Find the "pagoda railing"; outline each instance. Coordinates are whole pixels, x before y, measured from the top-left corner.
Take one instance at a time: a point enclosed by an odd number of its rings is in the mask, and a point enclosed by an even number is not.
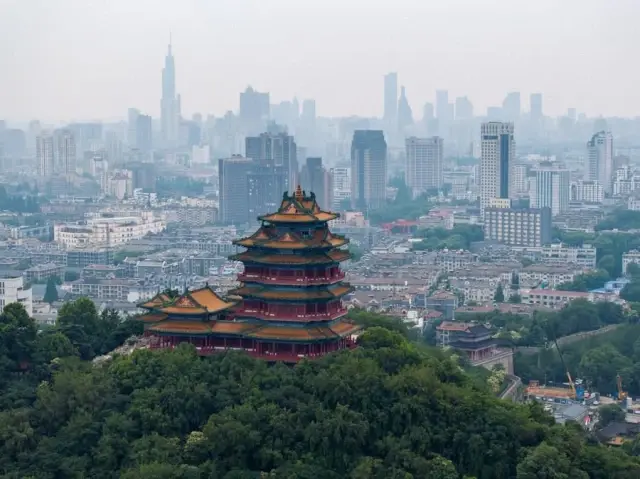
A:
[[[279,312],[275,311],[271,312],[255,308],[248,308],[244,307],[232,313],[235,316],[249,316],[265,320],[293,321],[308,320],[316,320],[320,319],[325,320],[332,320],[344,316],[348,311],[346,307],[341,307],[334,311],[324,312],[297,313],[293,312]]]
[[[340,272],[330,276],[314,277],[297,277],[250,273],[244,273],[238,274],[238,280],[240,281],[259,282],[277,285],[300,285],[302,286],[331,283],[340,281],[345,278],[345,272]]]

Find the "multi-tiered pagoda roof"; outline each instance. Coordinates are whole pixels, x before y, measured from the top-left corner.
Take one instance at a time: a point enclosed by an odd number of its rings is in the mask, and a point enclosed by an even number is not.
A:
[[[187,293],[175,298],[160,294],[140,306],[150,312],[143,317],[147,334],[156,337],[159,347],[170,347],[185,340],[193,343],[202,354],[229,349],[242,349],[254,356],[272,360],[295,362],[303,358],[320,356],[332,351],[354,347],[359,327],[345,318],[346,312],[341,299],[353,289],[345,280],[338,263],[349,259],[349,252],[342,248],[348,244],[348,239],[330,232],[327,223],[339,215],[322,210],[313,193],[307,195],[299,186],[293,195],[284,194],[278,212],[258,217],[262,224],[253,235],[233,241],[247,250],[229,257],[244,264],[244,272],[239,275],[240,286],[229,292],[229,298],[223,299],[208,287]]]

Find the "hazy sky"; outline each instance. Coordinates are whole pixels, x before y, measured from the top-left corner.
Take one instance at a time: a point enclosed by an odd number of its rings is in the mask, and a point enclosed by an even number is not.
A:
[[[125,118],[128,106],[158,116],[162,69],[170,30],[176,59],[178,93],[182,94],[183,116],[198,112],[219,115],[238,106],[238,92],[250,84],[260,91],[270,91],[272,103],[291,98],[316,98],[318,115],[382,115],[383,73],[397,71],[416,117],[421,117],[423,102],[434,101],[436,88],[448,88],[451,97],[469,95],[477,113],[483,113],[488,105],[500,105],[507,90],[522,91],[524,110],[528,110],[528,94],[543,91],[545,114],[560,114],[570,107],[592,114],[640,116],[640,63],[638,59],[640,0],[174,0],[0,0],[0,118],[23,121],[38,118],[46,121]]]

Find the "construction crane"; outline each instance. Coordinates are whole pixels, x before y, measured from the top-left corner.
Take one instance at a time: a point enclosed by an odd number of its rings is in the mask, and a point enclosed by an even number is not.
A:
[[[564,360],[562,352],[555,337],[553,341],[559,354],[561,361],[563,367],[566,373],[573,396],[576,400],[581,401],[584,399],[584,388],[581,380],[576,380],[575,384],[574,382]]]
[[[619,373],[616,377],[617,389],[617,397],[619,401],[625,401],[627,397],[627,392],[624,391],[622,385],[622,379]]]

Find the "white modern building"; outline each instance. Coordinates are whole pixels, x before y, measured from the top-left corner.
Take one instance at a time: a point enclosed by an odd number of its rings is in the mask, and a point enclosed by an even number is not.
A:
[[[586,171],[588,180],[597,181],[602,185],[606,194],[612,193],[613,153],[613,137],[610,132],[600,131],[592,136],[591,140],[587,142],[587,160]]]
[[[419,138],[413,137],[407,138],[405,142],[406,152],[405,182],[412,192],[414,198],[419,196],[430,189],[441,189],[443,184],[443,173],[442,169],[443,157],[443,142],[442,138],[436,136],[431,138]]]
[[[30,317],[33,315],[32,294],[31,288],[25,288],[24,281],[22,276],[18,276],[14,277],[10,277],[0,278],[0,314],[6,305],[17,302],[22,304]]]
[[[514,196],[514,188],[509,186],[514,176],[512,171],[514,163],[515,151],[514,128],[513,123],[489,122],[481,124],[481,152],[480,175],[480,204],[481,214],[484,214],[484,210],[489,207],[492,198],[510,198]]]
[[[570,196],[570,171],[565,169],[557,169],[549,167],[536,170],[535,175],[535,194],[531,196],[531,208],[538,208],[549,207],[553,217],[569,210]]]
[[[343,201],[349,199],[351,196],[351,170],[347,167],[340,167],[338,168],[331,168],[330,173],[333,191],[333,201],[332,208],[338,212]]]
[[[148,234],[156,234],[162,232],[166,227],[166,222],[162,219],[155,217],[152,211],[143,211],[137,216],[104,216],[92,218],[80,223],[62,223],[54,225],[54,241],[68,248],[88,245],[109,247],[128,243],[133,240],[142,238]]]
[[[572,185],[572,193],[571,195],[574,200],[587,203],[602,203],[604,200],[604,189],[602,185],[599,181],[582,181],[582,180]]]
[[[586,244],[580,247],[575,247],[561,244],[552,244],[541,247],[540,251],[541,255],[541,262],[548,264],[576,264],[585,268],[595,269],[596,265],[596,249],[593,245]]]

